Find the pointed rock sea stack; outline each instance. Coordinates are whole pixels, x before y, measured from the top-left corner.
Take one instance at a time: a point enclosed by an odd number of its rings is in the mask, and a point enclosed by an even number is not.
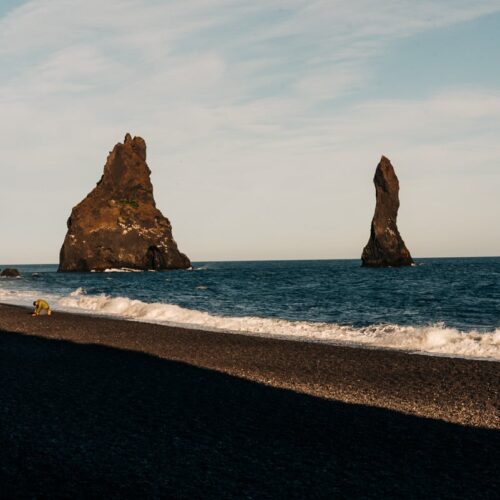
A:
[[[370,238],[362,253],[362,265],[368,267],[394,267],[409,266],[413,264],[413,260],[397,228],[397,217],[399,206],[399,182],[389,158],[382,156],[375,173],[374,182],[376,190],[376,204],[375,213],[372,221]]]
[[[103,176],[91,193],[73,209],[67,223],[68,229],[60,254],[59,271],[64,272],[102,271],[113,268],[126,268],[142,270],[185,269],[192,265],[186,255],[180,253],[173,238],[171,224],[156,207],[150,176],[151,172],[146,162],[146,144],[142,138],[127,134],[123,144],[118,143],[108,157],[104,169]]]

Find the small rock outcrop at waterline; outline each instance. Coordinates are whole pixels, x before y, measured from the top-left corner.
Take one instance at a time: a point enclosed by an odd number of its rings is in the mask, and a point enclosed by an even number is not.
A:
[[[370,238],[362,253],[362,265],[368,267],[392,267],[411,266],[414,262],[399,232],[397,225],[397,216],[400,204],[399,199],[399,182],[389,158],[382,156],[375,173],[374,182],[376,190],[376,204],[375,213],[372,221]]]
[[[103,176],[91,193],[73,209],[67,223],[68,229],[60,254],[59,272],[71,272],[104,271],[108,269],[160,270],[169,269],[185,269],[191,266],[189,258],[178,250],[169,220],[156,208],[150,176],[151,172],[146,162],[146,142],[141,138],[127,134],[123,143],[118,143],[110,153],[105,164]]]
[[[20,277],[20,274],[18,270],[13,268],[5,268],[0,274],[1,277],[8,277],[15,278]]]

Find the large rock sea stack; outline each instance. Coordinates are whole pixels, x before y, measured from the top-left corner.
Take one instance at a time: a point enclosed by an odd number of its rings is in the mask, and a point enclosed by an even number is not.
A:
[[[146,144],[142,138],[127,134],[123,144],[118,143],[108,157],[104,169],[103,176],[91,193],[73,209],[67,223],[68,229],[60,254],[59,271],[70,272],[102,271],[113,268],[143,270],[183,269],[192,266],[186,255],[180,253],[173,238],[171,224],[156,207],[150,176],[151,172],[146,162]]]
[[[375,213],[372,221],[370,238],[362,253],[362,265],[368,267],[392,267],[411,266],[414,262],[397,228],[397,216],[400,204],[399,199],[399,182],[389,158],[382,156],[375,173],[374,182],[376,190],[376,204]]]

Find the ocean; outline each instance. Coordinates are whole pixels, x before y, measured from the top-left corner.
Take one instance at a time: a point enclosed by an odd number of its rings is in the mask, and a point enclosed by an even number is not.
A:
[[[376,269],[361,268],[359,260],[224,262],[196,262],[189,271],[143,272],[125,272],[118,270],[102,273],[57,273],[57,265],[0,266],[18,268],[22,275],[20,279],[0,278],[0,303],[30,305],[37,298],[46,298],[55,311],[66,311],[197,328],[327,343],[357,345],[404,350],[409,352],[500,360],[500,258],[479,258],[420,259],[415,267]]]

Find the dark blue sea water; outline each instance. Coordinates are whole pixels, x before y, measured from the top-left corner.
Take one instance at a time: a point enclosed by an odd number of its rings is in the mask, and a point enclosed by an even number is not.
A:
[[[198,262],[191,271],[120,273],[60,274],[56,272],[56,266],[18,266],[23,279],[0,279],[0,302],[30,303],[39,296],[49,297],[56,309],[75,309],[96,314],[111,314],[137,320],[181,323],[232,330],[285,335],[287,328],[300,336],[318,340],[345,340],[384,345],[391,329],[396,329],[399,335],[422,335],[431,331],[436,344],[442,340],[435,331],[454,337],[454,344],[481,335],[480,343],[491,337],[488,346],[482,345],[470,354],[477,354],[486,347],[490,350],[500,350],[500,258],[455,258],[451,259],[421,259],[414,268],[361,269],[359,260],[240,262]],[[403,342],[405,348],[418,348]]]

